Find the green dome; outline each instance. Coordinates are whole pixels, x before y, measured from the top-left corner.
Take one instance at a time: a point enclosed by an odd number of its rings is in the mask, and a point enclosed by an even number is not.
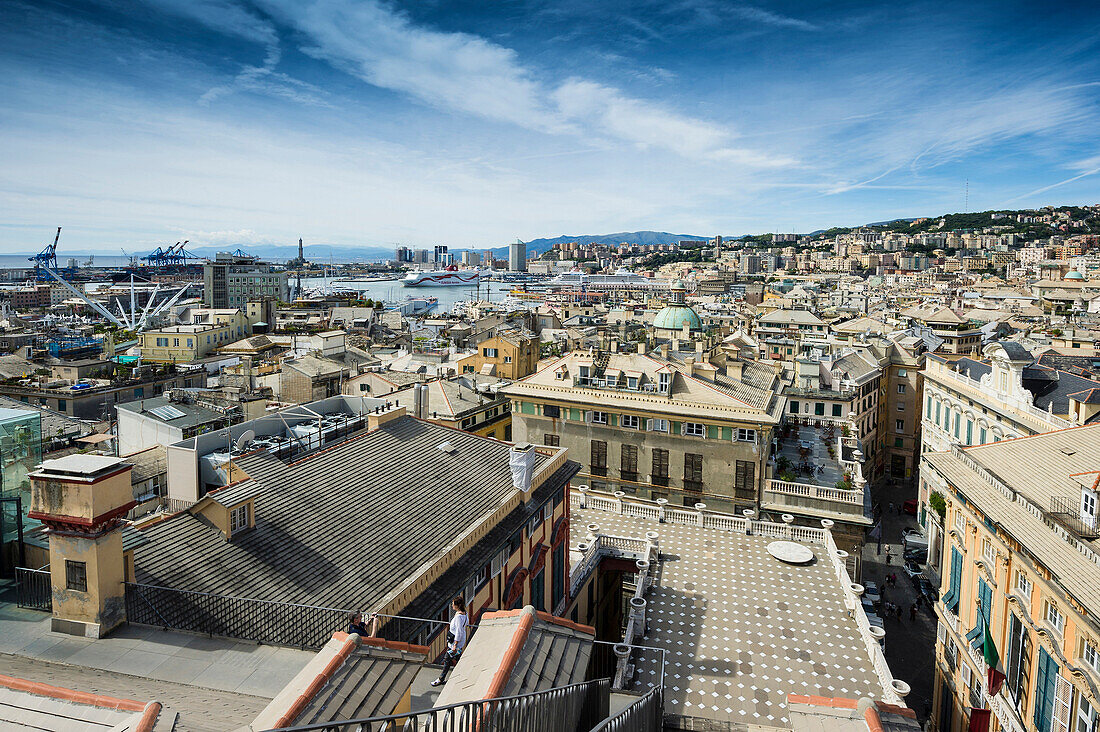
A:
[[[1077,270],[1071,270],[1064,276],[1063,280],[1085,280],[1084,274]]]
[[[685,305],[670,305],[661,309],[655,317],[653,324],[654,328],[680,331],[685,324],[693,331],[702,330],[702,323],[700,317],[692,308]]]

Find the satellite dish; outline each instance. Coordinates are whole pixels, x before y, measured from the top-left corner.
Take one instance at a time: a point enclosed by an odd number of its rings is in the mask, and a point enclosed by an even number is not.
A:
[[[240,435],[235,444],[237,449],[242,450],[257,437],[254,430],[249,429]]]

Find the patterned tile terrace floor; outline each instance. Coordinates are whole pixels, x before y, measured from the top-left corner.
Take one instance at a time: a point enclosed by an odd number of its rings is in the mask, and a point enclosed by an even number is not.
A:
[[[573,509],[571,545],[582,541],[588,522],[600,525],[599,533],[640,538],[649,530],[658,530],[662,564],[648,598],[649,632],[639,644],[667,649],[665,688],[667,714],[776,727],[787,726],[786,696],[790,693],[852,698],[884,696],[857,627],[844,608],[842,590],[820,546],[811,546],[818,559],[806,567],[781,564],[765,551],[771,539],[694,526],[666,524],[597,510]],[[655,684],[660,676],[657,658],[642,658],[637,676],[642,684]]]

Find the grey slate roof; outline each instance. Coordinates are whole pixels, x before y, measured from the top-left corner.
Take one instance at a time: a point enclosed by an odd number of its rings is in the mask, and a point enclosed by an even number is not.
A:
[[[223,414],[207,407],[196,404],[170,400],[167,396],[149,397],[115,405],[117,409],[123,409],[161,422],[175,428],[184,429],[191,427],[220,421],[226,419]],[[184,413],[184,416],[169,420],[164,419],[153,413],[153,409],[169,405]]]
[[[502,666],[502,662],[511,655],[510,649],[514,643],[522,641],[499,696],[512,696],[567,685],[585,680],[594,634],[561,619],[550,621],[545,613],[537,614],[531,605],[519,611],[488,613],[482,617],[447,684],[436,701],[438,706],[487,698],[494,675]],[[521,620],[526,616],[532,616],[532,625],[524,638],[521,629]]]
[[[414,678],[426,659],[424,654],[361,644],[337,670],[294,721],[295,725],[303,725],[391,714],[412,683]]]
[[[255,527],[227,542],[221,532],[190,513],[182,513],[144,530],[151,542],[134,553],[137,582],[219,594],[347,609],[370,610],[401,582],[425,564],[437,560],[460,535],[492,513],[514,490],[508,463],[509,445],[403,416],[337,446],[288,465],[264,452],[242,457],[238,463],[261,488],[255,499]],[[456,448],[452,455],[436,449],[445,440]],[[574,473],[580,468],[574,462],[566,464]],[[539,455],[536,470],[547,458]]]

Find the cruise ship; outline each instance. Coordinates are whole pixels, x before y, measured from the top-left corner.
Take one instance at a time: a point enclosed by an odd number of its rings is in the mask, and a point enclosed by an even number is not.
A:
[[[565,272],[549,281],[550,286],[590,290],[638,290],[642,289],[659,290],[668,289],[669,285],[667,281],[648,278],[625,269],[621,268],[610,274],[591,274],[580,271]]]
[[[417,271],[408,273],[401,281],[405,287],[421,286],[468,286],[478,284],[482,275],[481,271],[477,269],[459,270],[457,266],[453,265],[441,270]]]

